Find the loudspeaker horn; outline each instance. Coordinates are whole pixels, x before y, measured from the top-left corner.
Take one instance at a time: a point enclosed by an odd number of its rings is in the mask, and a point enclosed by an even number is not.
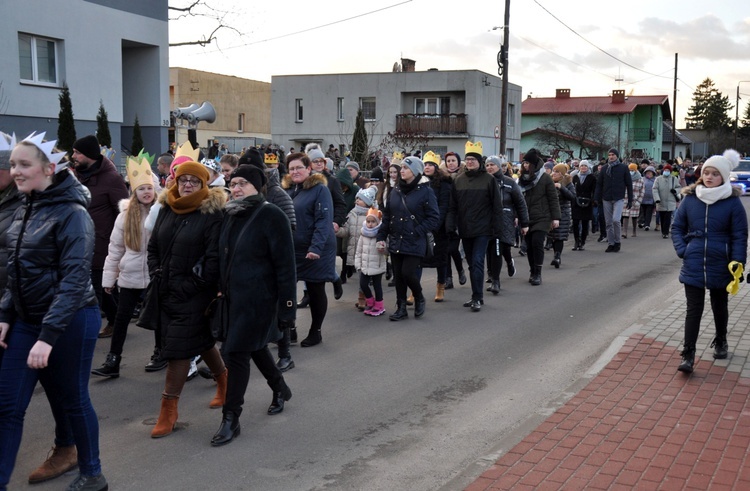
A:
[[[185,107],[178,107],[171,112],[172,116],[176,119],[186,119],[191,112],[199,108],[199,106],[196,102],[190,105]]]
[[[215,109],[211,103],[205,100],[200,107],[194,110],[187,115],[188,122],[191,124],[196,124],[199,122],[213,123],[216,119],[216,114]]]

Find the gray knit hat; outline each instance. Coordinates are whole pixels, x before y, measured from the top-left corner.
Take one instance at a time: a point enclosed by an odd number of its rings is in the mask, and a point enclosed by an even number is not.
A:
[[[424,173],[424,164],[422,160],[414,156],[408,156],[401,162],[401,166],[407,165],[415,176],[420,175]]]

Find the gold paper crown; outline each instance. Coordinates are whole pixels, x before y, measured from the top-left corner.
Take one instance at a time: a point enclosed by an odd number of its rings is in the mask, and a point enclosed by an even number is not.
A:
[[[190,161],[198,162],[200,149],[198,148],[193,148],[191,142],[187,141],[179,146],[175,155],[175,159],[181,156],[189,157]]]
[[[276,167],[279,163],[278,157],[276,154],[272,153],[266,153],[264,156],[264,163],[268,165]]]
[[[397,163],[402,161],[404,157],[404,152],[394,151],[393,153],[392,160],[391,158],[392,163]]]
[[[423,162],[425,163],[430,162],[434,163],[437,166],[439,166],[441,161],[441,155],[437,154],[432,151],[428,151],[424,156]]]
[[[483,146],[481,141],[474,143],[470,141],[467,141],[465,145],[465,150],[464,154],[473,153],[480,154],[478,155],[483,155]]]
[[[142,150],[136,157],[128,157],[126,164],[128,179],[132,192],[142,185],[147,184],[153,185],[154,183],[153,174],[151,168],[152,156]]]

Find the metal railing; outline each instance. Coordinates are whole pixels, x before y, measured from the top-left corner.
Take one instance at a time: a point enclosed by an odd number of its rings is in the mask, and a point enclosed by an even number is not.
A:
[[[467,134],[467,114],[450,114],[400,114],[396,115],[396,130],[401,132],[435,134]]]

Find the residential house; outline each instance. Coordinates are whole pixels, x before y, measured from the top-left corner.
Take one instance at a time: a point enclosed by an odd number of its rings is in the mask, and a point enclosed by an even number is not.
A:
[[[170,105],[173,109],[188,107],[195,103],[199,106],[208,101],[215,111],[215,121],[211,123],[203,121],[196,124],[196,142],[205,149],[216,140],[226,145],[229,152],[240,153],[242,148],[271,143],[271,87],[270,83],[179,67],[169,67],[169,91]],[[170,142],[184,143],[188,138],[189,121],[172,118],[170,132]]]
[[[60,89],[65,82],[70,90],[77,137],[94,134],[97,128],[96,119],[101,102],[107,112],[113,147],[120,155],[130,151],[134,121],[138,118],[145,147],[151,154],[167,150],[168,128],[170,124],[168,90],[168,0],[133,0],[117,2],[109,0],[4,0],[0,22],[0,44],[5,46],[0,55],[0,131],[15,132],[21,139],[33,131],[46,131],[50,139],[56,139],[58,123]]]
[[[673,126],[670,121],[663,121],[663,143],[661,156],[661,160],[665,161],[669,159],[676,158],[684,159],[693,154],[693,141],[689,138],[680,130],[675,130],[675,141],[674,158],[672,155],[672,138]]]
[[[522,124],[521,147],[523,151],[535,147],[543,153],[563,158],[598,158],[606,156],[607,149],[614,147],[619,150],[621,156],[635,159],[650,158],[659,160],[662,155],[663,121],[672,119],[667,95],[638,96],[626,95],[624,90],[613,90],[611,96],[601,97],[571,97],[570,89],[557,89],[555,98],[527,98],[522,105]]]
[[[500,123],[501,101],[501,78],[475,70],[455,70],[445,71],[434,69],[420,72],[414,71],[414,61],[403,59],[403,71],[378,73],[289,75],[272,77],[272,101],[271,126],[274,142],[299,149],[309,142],[318,142],[325,151],[331,143],[344,154],[352,140],[358,108],[362,108],[371,150],[377,149],[389,132],[427,134],[430,142],[420,149],[424,152],[430,149],[441,155],[453,150],[462,156],[466,140],[482,141],[485,155],[499,152],[499,140],[495,138],[495,129]],[[509,83],[508,106],[507,153],[511,159],[517,158],[520,141],[520,115],[521,87]]]

